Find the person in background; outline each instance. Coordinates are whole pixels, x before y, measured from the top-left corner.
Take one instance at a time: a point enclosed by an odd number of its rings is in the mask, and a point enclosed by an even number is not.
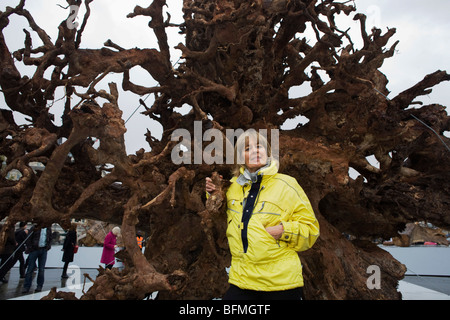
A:
[[[74,256],[74,248],[77,242],[77,239],[76,224],[72,224],[66,235],[63,245],[62,252],[63,250],[63,255],[62,260],[64,264],[63,270],[61,278],[64,279],[68,278],[67,272],[68,266],[70,262],[73,262]]]
[[[106,236],[104,240],[103,249],[101,258],[100,262],[105,264],[105,268],[107,269],[111,269],[115,263],[115,248],[117,248],[117,237],[120,233],[120,228],[118,227],[114,227]]]
[[[25,243],[24,243],[28,235],[27,224],[26,222],[20,222],[19,224],[19,228],[15,233],[15,238],[17,245],[15,257],[15,262],[19,261],[19,274],[21,279],[25,278],[26,265],[25,260],[23,254],[25,250]]]
[[[26,250],[25,252],[29,254],[28,258],[28,262],[23,289],[22,293],[29,293],[32,282],[32,277],[35,266],[37,260],[38,264],[38,268],[37,285],[35,292],[41,292],[43,286],[45,278],[45,266],[47,258],[47,253],[51,248],[52,233],[50,228],[44,228],[33,226],[29,231],[34,233],[30,236],[26,242]]]
[[[232,257],[229,279],[230,287],[222,299],[227,300],[280,300],[302,300],[304,284],[300,259],[297,253],[311,248],[319,236],[319,225],[307,196],[295,178],[278,172],[278,162],[271,157],[271,149],[266,139],[256,131],[250,129],[243,133],[237,140],[235,148],[235,166],[230,186],[227,192],[227,229],[226,233]],[[211,178],[206,178],[206,191],[210,193],[216,190]]]
[[[16,243],[14,235],[14,229],[12,228],[13,229],[9,230],[6,242],[1,252],[0,253],[0,280],[3,284],[8,282],[5,277],[8,272],[14,265],[16,261],[15,262],[14,256],[14,252],[16,248]]]
[[[142,250],[144,246],[144,239],[141,233],[139,231],[136,235],[136,237],[137,243],[141,251],[142,251]]]

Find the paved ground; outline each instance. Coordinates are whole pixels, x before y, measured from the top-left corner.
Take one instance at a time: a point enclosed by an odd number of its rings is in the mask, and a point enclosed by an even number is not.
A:
[[[85,277],[82,275],[86,272],[90,277],[95,280],[98,273],[97,269],[85,269],[69,270],[68,274],[72,275],[67,279],[61,279],[62,269],[58,268],[47,268],[45,271],[45,279],[43,288],[43,292],[49,290],[53,287],[61,288],[66,287],[70,287],[76,289],[82,289]],[[6,277],[9,283],[0,284],[0,300],[5,300],[25,296],[22,294],[24,279],[20,279],[18,267],[13,267]],[[35,272],[33,276],[33,281],[29,294],[35,292],[37,272]],[[85,280],[89,283],[89,278]]]
[[[411,276],[407,275],[403,280],[403,281],[423,287],[432,290],[445,294],[450,296],[450,277],[422,276]]]
[[[65,288],[70,291],[75,291],[79,293],[76,295],[80,297],[83,286],[85,280],[84,273],[87,273],[94,281],[98,273],[97,269],[91,268],[69,270],[70,278],[66,279],[61,279],[61,275],[62,269],[58,268],[47,268],[45,272],[45,280],[42,294],[36,295],[25,295],[21,293],[24,280],[19,278],[19,272],[17,267],[13,267],[6,277],[9,283],[0,284],[0,300],[14,299],[37,300],[46,295],[52,287]],[[450,277],[435,277],[413,276],[407,276],[400,282],[399,289],[403,295],[403,300],[450,300]],[[36,286],[36,272],[33,277],[33,282],[30,292],[31,294]],[[85,282],[90,282],[87,278]],[[85,291],[88,291],[86,286]]]

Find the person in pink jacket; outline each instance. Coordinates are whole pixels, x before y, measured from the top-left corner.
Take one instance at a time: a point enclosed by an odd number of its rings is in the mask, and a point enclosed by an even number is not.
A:
[[[106,236],[104,240],[104,242],[102,254],[100,262],[105,264],[105,268],[110,269],[112,268],[115,263],[115,248],[117,248],[116,241],[117,241],[117,237],[120,233],[120,228],[118,227],[114,227]]]

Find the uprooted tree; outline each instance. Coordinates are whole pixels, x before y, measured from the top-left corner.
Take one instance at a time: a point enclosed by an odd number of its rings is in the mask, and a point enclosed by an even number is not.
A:
[[[419,96],[429,93],[432,87],[450,78],[446,71],[437,71],[392,99],[386,99],[388,80],[379,70],[384,60],[393,56],[397,43],[387,46],[396,29],[366,31],[366,17],[346,2],[305,0],[183,0],[183,24],[175,26],[163,12],[166,0],[153,0],[146,9],[138,6],[127,17],[146,16],[160,48],[126,49],[108,40],[101,49],[80,49],[82,33],[89,26],[90,0],[66,0],[69,5],[85,6],[86,12],[79,28],[69,28],[68,20],[61,22],[57,39],[52,40],[36,23],[22,0],[15,8],[7,7],[0,15],[0,84],[7,106],[2,106],[0,117],[0,154],[7,158],[0,184],[0,218],[8,217],[2,235],[18,221],[32,221],[40,225],[57,223],[66,228],[73,218],[88,218],[120,224],[126,250],[122,254],[126,268],[122,271],[102,271],[83,299],[141,299],[147,294],[158,290],[160,299],[208,299],[221,296],[227,288],[226,268],[230,260],[225,233],[224,186],[206,201],[203,180],[208,176],[230,178],[229,166],[222,164],[173,164],[171,154],[178,141],[170,139],[175,129],[184,128],[193,134],[194,121],[202,121],[202,129],[278,129],[288,119],[304,116],[310,121],[291,130],[280,131],[280,170],[297,178],[309,197],[321,225],[321,235],[314,248],[301,254],[306,285],[305,296],[309,299],[399,299],[401,295],[396,288],[406,268],[369,239],[394,237],[409,222],[425,220],[444,228],[450,227],[450,182],[449,141],[442,133],[450,129],[450,119],[443,106],[435,104],[409,108]],[[160,139],[153,137],[151,127],[145,137],[152,151],[139,150],[128,156],[123,142],[126,129],[118,99],[119,91],[116,83],[110,83],[109,90],[97,90],[96,85],[110,73],[123,73],[122,88],[141,96],[153,93],[156,101],[142,113],[162,125],[163,133]],[[24,48],[11,53],[3,32],[14,14],[28,21],[30,29],[24,31]],[[339,13],[360,22],[363,44],[357,49],[346,30],[340,30],[334,20]],[[184,60],[172,68],[166,30],[177,26],[186,37],[178,46]],[[56,88],[65,88],[64,107],[61,126],[55,125],[51,110]],[[159,84],[153,88],[134,84],[129,70],[141,66]],[[371,264],[381,269],[381,288],[372,290],[366,285]],[[139,251],[135,237],[137,227],[151,234],[145,256]],[[298,98],[289,98],[289,89],[309,85],[312,93]],[[20,62],[36,68],[31,78],[21,74],[16,65]],[[23,174],[18,181],[8,181],[5,177],[14,168]],[[12,111],[26,115],[29,124],[16,124]],[[40,162],[46,166],[43,171],[33,172],[29,162]],[[183,116],[174,109],[185,105],[191,106],[191,111]],[[380,162],[380,167],[372,166],[366,159],[373,155]],[[349,176],[350,166],[361,174],[356,180]],[[36,34],[42,43],[33,43],[31,33]],[[305,38],[307,29],[313,31],[314,37]],[[107,175],[102,174],[107,163],[110,167]],[[100,97],[107,100],[101,105],[96,102]],[[95,138],[100,141],[98,148],[92,144]]]

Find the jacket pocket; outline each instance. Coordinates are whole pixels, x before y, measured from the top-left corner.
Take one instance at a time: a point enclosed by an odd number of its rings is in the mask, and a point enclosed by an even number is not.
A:
[[[267,232],[266,228],[260,218],[257,215],[252,217],[250,221],[248,233],[249,244],[247,253],[248,259],[255,263],[266,263],[275,259],[281,258],[284,254],[284,251],[287,250],[286,243],[277,240]]]
[[[263,201],[258,203],[253,213],[254,217],[258,219],[265,228],[269,226],[273,226],[279,224],[282,219],[282,213],[283,213],[282,209],[275,204],[269,201]]]

